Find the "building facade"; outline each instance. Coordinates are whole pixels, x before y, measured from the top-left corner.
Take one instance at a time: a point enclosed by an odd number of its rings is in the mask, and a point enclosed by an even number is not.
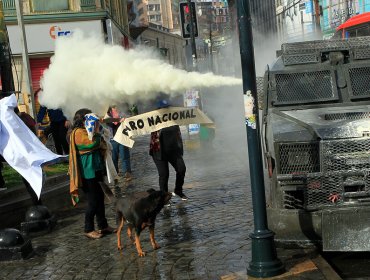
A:
[[[351,17],[355,15],[361,14],[365,12],[370,12],[370,0],[320,0],[320,13],[321,15],[320,20],[320,24],[324,40],[332,37],[337,27]]]
[[[311,40],[320,39],[322,37],[320,28],[317,24],[316,6],[318,5],[318,2],[314,0],[277,0],[276,3],[276,13],[278,36],[280,42],[294,42]]]
[[[121,45],[127,48],[132,41],[129,34],[129,23],[128,4],[126,0],[122,1],[116,0],[55,0],[51,1],[41,0],[22,0],[23,16],[29,57],[32,87],[33,95],[40,87],[40,80],[44,71],[49,65],[55,49],[55,40],[61,36],[70,36],[77,28],[88,34],[95,34],[103,37],[107,43]],[[15,86],[21,93],[18,99],[23,110],[28,111],[31,99],[30,98],[26,81],[27,76],[22,65],[22,51],[21,30],[18,24],[16,13],[15,0],[3,0],[3,7],[11,51],[13,58],[13,77]],[[35,98],[36,107],[38,107],[37,96]]]
[[[150,23],[165,27],[170,30],[174,29],[173,28],[173,16],[172,9],[171,0],[141,0],[135,2],[137,7],[139,21],[141,25],[146,25],[147,27]]]
[[[158,51],[164,61],[181,69],[187,69],[187,63],[185,53],[186,44],[186,40],[180,36],[176,34],[171,33],[169,29],[149,22],[148,28],[136,39],[138,44],[147,46],[152,48]]]
[[[282,42],[291,42],[312,40],[321,39],[330,39],[334,34],[337,27],[353,16],[367,12],[370,12],[370,0],[276,0],[276,14],[279,39]]]

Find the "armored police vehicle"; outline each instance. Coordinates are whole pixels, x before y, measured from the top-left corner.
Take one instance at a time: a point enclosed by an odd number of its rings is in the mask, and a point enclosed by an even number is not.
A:
[[[370,58],[370,37],[362,37],[345,40],[314,41],[283,44],[276,61],[271,68],[266,71],[264,79],[264,105],[261,131],[263,150],[268,166],[270,181],[268,185],[268,216],[269,228],[276,233],[275,238],[278,243],[299,245],[320,244],[325,251],[370,251]]]

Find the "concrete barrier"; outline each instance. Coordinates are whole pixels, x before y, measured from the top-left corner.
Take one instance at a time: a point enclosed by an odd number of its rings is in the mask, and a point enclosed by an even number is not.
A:
[[[26,212],[32,204],[30,197],[24,185],[15,187],[5,191],[1,191],[0,196],[0,229],[5,228],[20,228],[20,223],[24,221]],[[61,175],[56,175],[46,179],[46,183],[42,190],[41,197],[42,203],[48,208],[50,212],[56,212],[61,210],[65,210],[69,208],[73,208],[69,193],[69,177],[66,173]]]

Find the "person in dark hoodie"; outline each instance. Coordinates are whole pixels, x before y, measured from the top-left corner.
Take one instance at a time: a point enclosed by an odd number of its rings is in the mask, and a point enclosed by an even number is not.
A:
[[[37,123],[41,123],[46,113],[48,114],[50,121],[50,130],[52,134],[57,154],[62,155],[68,155],[69,151],[69,145],[67,141],[67,133],[70,123],[66,118],[63,113],[62,109],[49,109],[45,106],[41,106],[39,111],[37,115]]]
[[[183,157],[183,145],[181,133],[179,126],[175,124],[175,126],[168,127],[151,133],[150,149],[149,153],[152,157],[158,171],[159,177],[159,182],[160,190],[168,193],[169,167],[170,163],[176,171],[176,177],[175,186],[173,194],[179,196],[183,200],[188,200],[188,197],[183,192],[183,187],[186,170],[186,166]],[[169,107],[171,105],[165,100],[161,100],[158,104],[158,109]]]

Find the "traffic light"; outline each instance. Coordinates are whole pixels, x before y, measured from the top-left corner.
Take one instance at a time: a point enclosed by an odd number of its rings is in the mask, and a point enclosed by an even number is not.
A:
[[[195,4],[194,2],[191,2],[191,10],[187,2],[181,2],[180,5],[180,17],[182,36],[184,38],[190,38],[191,36],[191,28],[190,23],[191,25],[191,19],[190,12],[192,11],[193,28],[194,32],[194,37],[198,37],[198,29],[196,13]]]

